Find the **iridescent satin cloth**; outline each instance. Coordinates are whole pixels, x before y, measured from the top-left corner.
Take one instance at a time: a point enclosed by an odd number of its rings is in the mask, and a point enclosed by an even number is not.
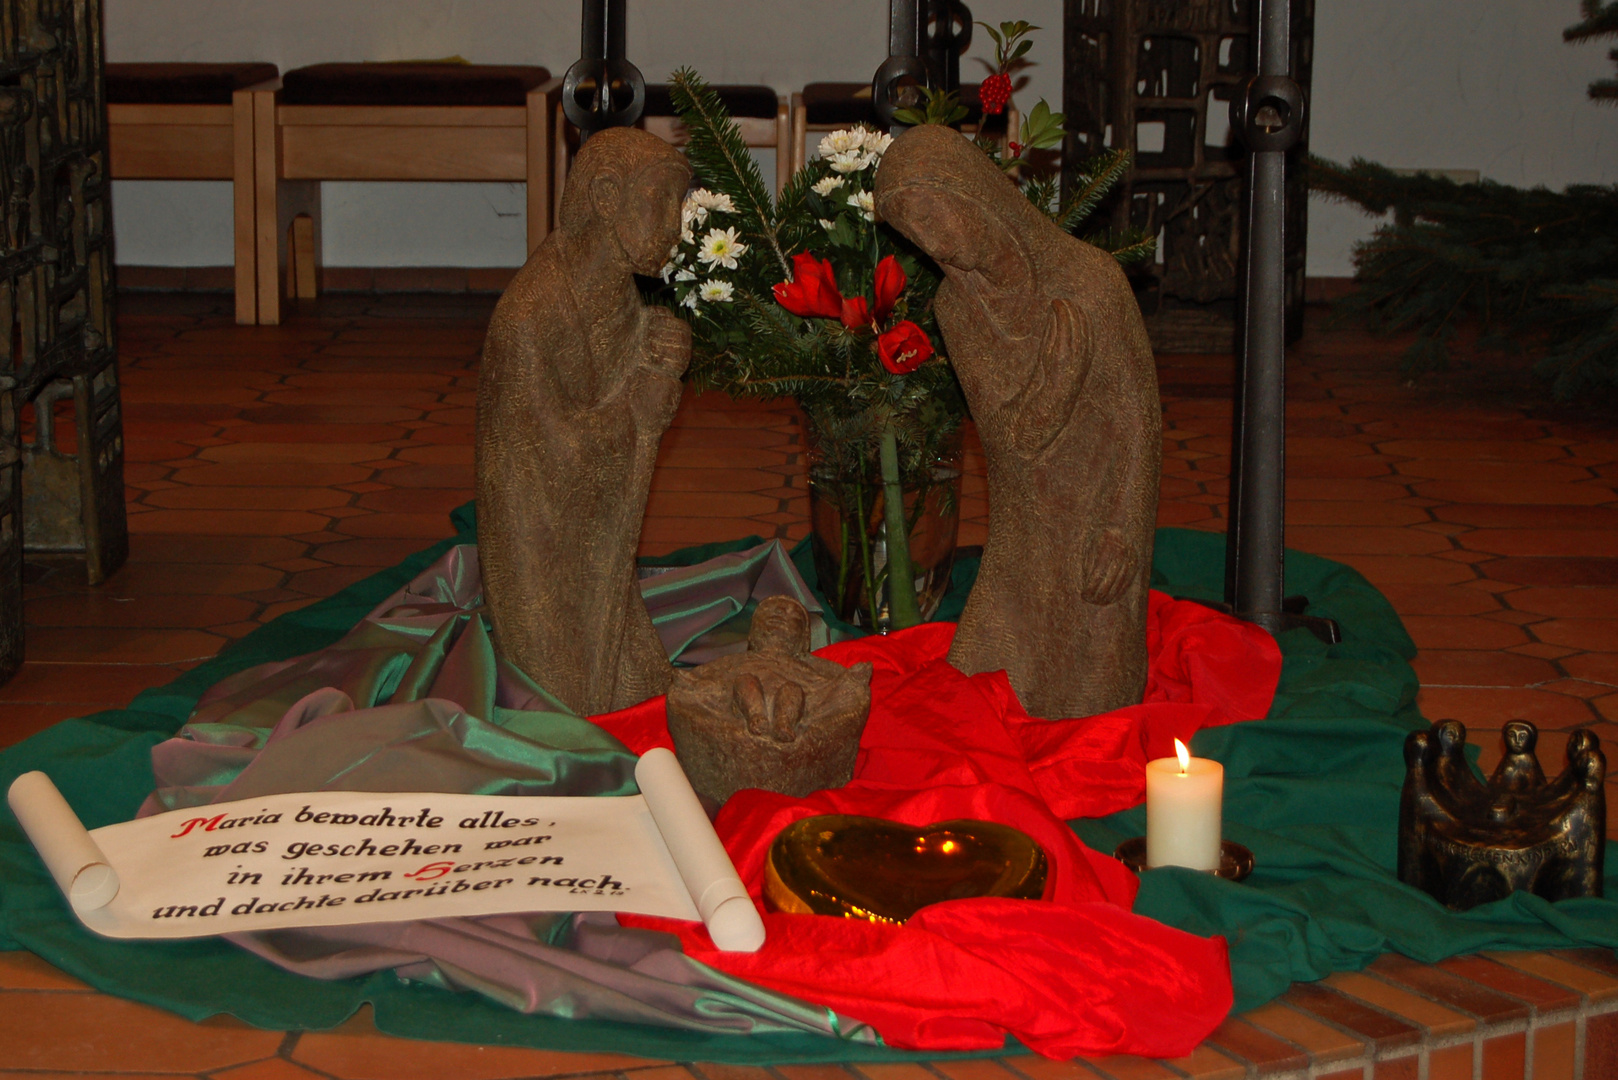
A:
[[[140,814],[283,792],[329,790],[580,796],[633,794],[635,756],[608,732],[575,715],[494,652],[481,610],[481,588],[475,545],[457,546],[379,606],[336,644],[305,656],[242,671],[211,688],[178,735],[152,750],[157,787]],[[230,940],[284,969],[317,978],[340,979],[391,968],[402,978],[479,993],[521,1011],[570,1018],[640,1022],[714,1033],[809,1032],[874,1043],[873,1030],[827,1009],[753,985],[686,957],[672,934],[620,927],[611,915],[540,914],[376,924],[231,936]],[[745,648],[748,617],[760,599],[790,594],[816,612],[819,606],[778,541],[687,567],[643,571],[642,594],[672,661],[697,664]]]

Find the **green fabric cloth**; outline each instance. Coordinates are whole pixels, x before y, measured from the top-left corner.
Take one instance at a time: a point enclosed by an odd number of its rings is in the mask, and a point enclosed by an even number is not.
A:
[[[1291,983],[1362,968],[1383,952],[1396,951],[1426,963],[1485,949],[1535,949],[1589,945],[1618,948],[1618,850],[1607,844],[1605,899],[1563,901],[1553,905],[1523,892],[1464,913],[1454,912],[1396,879],[1396,841],[1405,736],[1428,723],[1415,708],[1417,680],[1408,663],[1416,650],[1390,604],[1353,568],[1291,550],[1286,555],[1287,592],[1309,597],[1311,614],[1335,617],[1342,628],[1343,643],[1328,647],[1304,629],[1288,631],[1279,638],[1285,660],[1276,698],[1267,719],[1204,730],[1193,739],[1193,752],[1225,764],[1225,836],[1254,851],[1256,871],[1241,885],[1178,868],[1146,871],[1134,910],[1196,934],[1227,936],[1238,1012],[1255,1007],[1284,992]],[[1223,589],[1224,536],[1183,530],[1159,530],[1153,586],[1182,597],[1217,600]],[[1074,825],[1085,842],[1104,852],[1145,831],[1144,807]],[[1549,758],[1541,763],[1552,776],[1566,763]]]
[[[1392,874],[1403,736],[1423,723],[1414,706],[1413,647],[1389,604],[1354,571],[1325,559],[1288,553],[1289,588],[1343,623],[1345,642],[1329,649],[1301,630],[1284,635],[1282,683],[1270,719],[1201,732],[1194,748],[1227,764],[1226,834],[1254,849],[1260,869],[1242,886],[1175,869],[1146,872],[1136,910],[1193,932],[1228,936],[1239,1009],[1280,994],[1291,981],[1360,967],[1390,948],[1427,960],[1488,947],[1533,948],[1580,944],[1618,945],[1618,903],[1580,900],[1552,906],[1520,895],[1460,916],[1396,882]],[[389,973],[329,983],[290,975],[224,942],[113,942],[95,938],[76,923],[8,811],[0,813],[0,949],[26,948],[102,990],[157,1005],[197,1020],[223,1011],[266,1028],[319,1029],[335,1026],[370,1001],[380,1030],[405,1036],[750,1064],[939,1058],[807,1035],[727,1036],[517,1014],[475,995],[404,983]],[[128,708],[63,722],[0,754],[0,786],[29,769],[45,768],[90,828],[130,818],[154,785],[149,750],[182,726],[202,692],[235,672],[330,645],[453,544],[475,542],[475,518],[465,506],[452,517],[459,534],[326,600],[282,617],[168,685],[143,692]],[[1167,528],[1158,533],[1153,585],[1176,595],[1213,598],[1221,591],[1223,536]],[[1074,825],[1087,841],[1103,851],[1144,830],[1142,810]],[[976,571],[976,560],[960,562],[942,616],[957,616]],[[753,539],[687,551],[658,562],[684,564],[758,543]],[[813,586],[813,564],[802,544],[793,559]]]

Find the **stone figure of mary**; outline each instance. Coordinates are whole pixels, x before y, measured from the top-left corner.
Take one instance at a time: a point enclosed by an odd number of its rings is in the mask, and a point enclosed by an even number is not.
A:
[[[1031,715],[1054,718],[1090,715],[1142,701],[1147,665],[1145,622],[1161,457],[1161,408],[1152,353],[1132,290],[1112,256],[1063,232],[1016,188],[983,152],[952,129],[921,125],[898,137],[884,156],[874,188],[876,211],[936,262],[945,276],[934,301],[938,324],[984,446],[990,504],[988,543],[948,658],[967,674],[1003,669]]]

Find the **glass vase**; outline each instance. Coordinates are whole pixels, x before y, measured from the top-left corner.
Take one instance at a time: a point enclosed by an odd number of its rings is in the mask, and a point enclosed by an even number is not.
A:
[[[809,479],[812,550],[820,589],[839,619],[865,630],[886,633],[890,627],[888,535],[884,485],[874,462],[858,470],[836,469],[811,446]],[[936,461],[923,477],[906,477],[901,485],[917,605],[923,621],[934,615],[949,587],[959,525],[960,453],[958,448]]]

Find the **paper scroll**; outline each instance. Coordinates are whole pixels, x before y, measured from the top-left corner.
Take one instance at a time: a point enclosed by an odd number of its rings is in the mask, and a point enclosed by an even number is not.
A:
[[[754,952],[764,941],[763,923],[672,753],[653,749],[637,767],[640,796],[584,798],[349,792],[296,793],[168,812],[87,832],[46,775],[36,772],[19,777],[8,792],[8,803],[81,922],[100,935],[117,938],[187,938],[234,932],[537,911],[619,911],[705,921],[718,948]]]

